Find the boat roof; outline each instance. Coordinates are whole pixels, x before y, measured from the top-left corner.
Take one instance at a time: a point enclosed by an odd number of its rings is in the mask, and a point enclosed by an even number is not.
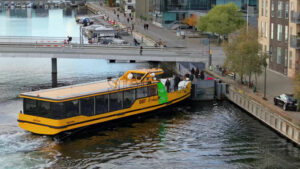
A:
[[[125,90],[123,89],[131,88],[135,88],[138,86],[143,85],[143,86],[147,84],[148,83],[140,83],[139,84],[137,80],[119,80],[117,86],[115,82],[119,79],[114,79],[110,80],[106,80],[89,83],[74,85],[55,88],[36,91],[23,93],[19,95],[20,97],[53,102],[59,102],[71,100],[75,100],[81,98],[107,93],[114,91]],[[129,73],[142,73],[140,74],[155,73],[159,74],[163,73],[162,69],[141,69],[137,70],[131,70],[126,72],[123,76],[127,75]]]

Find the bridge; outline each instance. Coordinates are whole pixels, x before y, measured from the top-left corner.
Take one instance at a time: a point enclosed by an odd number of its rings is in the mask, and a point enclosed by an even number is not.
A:
[[[43,58],[74,58],[97,59],[120,60],[152,61],[175,61],[198,62],[208,61],[208,50],[203,49],[195,51],[184,48],[169,48],[151,47],[143,46],[143,52],[140,56],[140,48],[135,46],[123,45],[108,45],[86,44],[80,44],[78,38],[73,38],[73,43],[69,44],[64,44],[63,38],[46,38],[40,37],[36,38],[32,37],[0,37],[0,57],[26,57],[30,58],[34,57]]]
[[[147,61],[170,62],[208,62],[208,51],[204,49],[195,51],[184,48],[171,48],[149,47],[145,46],[143,49],[142,56],[140,53],[140,47],[126,45],[128,46],[86,44],[82,44],[78,43],[77,39],[75,38],[74,42],[69,44],[65,44],[63,39],[58,39],[52,38],[48,39],[36,39],[33,37],[24,38],[19,37],[15,38],[9,37],[0,37],[0,57],[15,57],[38,58],[52,58],[52,84],[54,88],[57,84],[57,58],[67,58],[90,59],[124,60],[125,61]]]

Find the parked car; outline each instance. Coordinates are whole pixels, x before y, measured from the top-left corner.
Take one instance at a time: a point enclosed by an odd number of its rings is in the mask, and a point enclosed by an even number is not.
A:
[[[297,101],[298,100],[294,99],[293,95],[289,94],[281,94],[280,96],[276,96],[274,99],[274,104],[277,105],[282,106],[283,108],[283,110],[296,110],[297,108]]]

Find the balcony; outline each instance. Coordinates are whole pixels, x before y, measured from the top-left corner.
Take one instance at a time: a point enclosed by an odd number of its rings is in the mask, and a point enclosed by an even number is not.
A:
[[[293,23],[300,24],[300,13],[293,11],[291,11],[291,22]]]
[[[290,37],[290,47],[297,49],[300,49],[300,36],[292,35]]]

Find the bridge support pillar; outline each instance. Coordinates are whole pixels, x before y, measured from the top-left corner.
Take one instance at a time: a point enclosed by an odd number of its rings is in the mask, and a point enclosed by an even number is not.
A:
[[[52,58],[52,87],[57,87],[57,58]]]

